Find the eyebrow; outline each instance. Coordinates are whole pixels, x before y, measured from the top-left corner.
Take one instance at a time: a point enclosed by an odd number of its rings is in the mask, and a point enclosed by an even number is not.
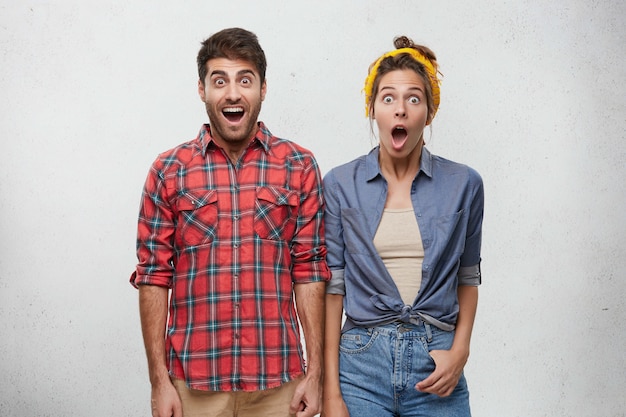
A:
[[[245,69],[237,72],[237,77],[240,77],[246,75],[252,75],[256,79],[256,75],[254,71],[250,69]],[[220,70],[214,70],[208,75],[211,77],[218,75],[216,76],[227,76],[227,72]]]
[[[391,86],[382,86],[379,91],[381,92],[385,90],[397,90],[395,87]],[[409,88],[410,91],[414,90],[422,92],[424,92],[425,91],[421,88],[417,86],[415,86]]]

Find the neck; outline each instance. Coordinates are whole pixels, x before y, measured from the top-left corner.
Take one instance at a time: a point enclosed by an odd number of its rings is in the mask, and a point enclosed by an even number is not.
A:
[[[245,146],[237,149],[233,149],[232,147],[226,146],[228,147],[223,147],[224,153],[226,154],[233,164],[236,164],[239,159],[243,154],[249,142]]]
[[[255,130],[250,136],[249,138],[241,140],[225,139],[216,132],[215,133],[211,132],[212,140],[222,149],[225,154],[233,163],[237,163],[237,162],[243,154],[253,139],[255,138],[257,130]]]
[[[249,143],[249,141],[242,143],[241,142],[236,145],[232,143],[222,141],[213,139],[216,144],[222,151],[227,158],[234,164],[236,164],[245,151]]]
[[[417,174],[420,168],[420,163],[423,143],[421,140],[412,152],[405,157],[399,158],[394,158],[386,152],[379,152],[379,162],[383,175],[388,181],[392,179],[399,181],[407,179],[412,180]]]

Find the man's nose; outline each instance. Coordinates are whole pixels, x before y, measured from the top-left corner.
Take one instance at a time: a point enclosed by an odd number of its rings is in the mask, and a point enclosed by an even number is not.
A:
[[[239,86],[235,83],[231,83],[225,88],[227,88],[226,93],[226,98],[230,101],[234,102],[238,101],[241,97],[241,93],[239,89]]]

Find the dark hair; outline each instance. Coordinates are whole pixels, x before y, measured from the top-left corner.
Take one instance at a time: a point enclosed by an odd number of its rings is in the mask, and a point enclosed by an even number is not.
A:
[[[429,75],[424,65],[417,61],[409,53],[402,53],[397,55],[384,58],[380,63],[372,87],[372,95],[369,103],[370,109],[372,109],[378,93],[378,87],[382,76],[392,71],[407,69],[412,70],[418,74],[423,80],[426,91],[427,104],[429,116],[429,120],[434,116],[435,110],[432,87]],[[438,67],[434,52],[426,46],[415,44],[412,40],[405,36],[394,37],[394,45],[396,49],[409,48],[413,48],[419,52],[432,63],[437,73]]]
[[[210,60],[216,58],[226,58],[232,60],[240,59],[252,63],[256,68],[260,76],[261,85],[264,82],[266,70],[266,59],[265,54],[258,41],[257,36],[253,33],[244,29],[238,28],[230,28],[219,31],[202,42],[202,46],[198,53],[197,59],[198,73],[200,81],[204,83],[206,77],[208,72],[207,63]]]

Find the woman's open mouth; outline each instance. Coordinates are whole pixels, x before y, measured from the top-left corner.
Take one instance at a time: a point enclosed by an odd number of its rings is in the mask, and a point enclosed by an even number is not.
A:
[[[392,143],[393,148],[397,150],[401,149],[405,143],[408,137],[408,134],[405,128],[401,126],[398,126],[393,129],[391,133]]]

